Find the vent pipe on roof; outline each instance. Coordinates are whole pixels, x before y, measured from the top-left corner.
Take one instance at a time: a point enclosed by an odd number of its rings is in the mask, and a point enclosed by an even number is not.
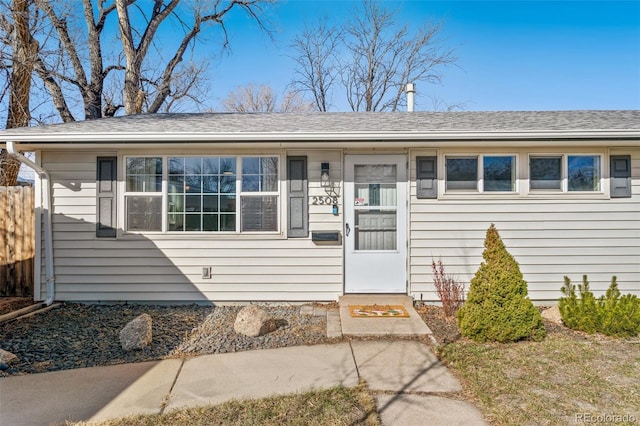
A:
[[[407,101],[407,111],[409,112],[413,112],[414,110],[414,102],[415,88],[415,84],[413,83],[407,83],[406,85]]]

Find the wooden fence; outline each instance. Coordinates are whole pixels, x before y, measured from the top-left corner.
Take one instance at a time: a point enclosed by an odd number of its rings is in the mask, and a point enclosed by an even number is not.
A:
[[[34,265],[34,187],[22,186],[14,187],[0,187],[0,296],[8,296],[27,297],[33,295],[34,283],[33,269]]]

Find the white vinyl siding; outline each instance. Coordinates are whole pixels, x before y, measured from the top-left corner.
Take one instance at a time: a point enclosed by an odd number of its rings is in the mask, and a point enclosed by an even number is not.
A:
[[[308,155],[309,206],[309,231],[338,231],[342,232],[342,219],[343,215],[342,194],[342,152],[338,150],[297,151],[297,150],[288,152],[289,155]],[[332,215],[332,204],[313,204],[313,197],[332,197],[337,196],[339,215]],[[331,187],[322,187],[320,182],[321,166],[322,162],[329,162],[330,170]],[[342,247],[339,245],[340,257],[342,254]]]
[[[519,264],[528,286],[530,299],[544,303],[556,301],[561,295],[559,291],[565,275],[580,283],[583,274],[587,274],[592,288],[598,296],[608,288],[613,274],[617,276],[620,289],[623,293],[639,294],[640,270],[640,150],[618,149],[607,154],[631,154],[632,162],[633,198],[606,198],[599,194],[584,194],[574,197],[566,193],[547,194],[543,198],[527,194],[528,182],[520,192],[510,197],[443,197],[441,190],[438,199],[418,199],[415,195],[415,157],[421,155],[435,155],[436,151],[415,150],[411,155],[410,248],[409,272],[410,276],[410,293],[418,300],[439,301],[433,285],[431,261],[439,258],[443,261],[446,271],[466,283],[467,287],[482,261],[483,244],[487,228],[494,222],[509,252]],[[520,164],[518,177],[523,181],[528,180],[527,169]],[[521,150],[519,157],[526,160],[536,150]],[[603,177],[608,176],[608,157],[602,159]],[[443,175],[439,173],[440,189],[443,189]],[[571,153],[558,148],[556,153],[563,154]],[[605,178],[603,186],[607,187],[609,181]]]
[[[177,234],[121,235],[116,239],[101,239],[96,237],[96,156],[114,156],[116,152],[43,152],[40,156],[43,167],[50,171],[53,183],[53,218],[56,290],[56,300],[79,301],[132,301],[211,302],[215,303],[261,301],[332,301],[342,294],[342,245],[318,246],[308,238],[285,239],[282,235],[245,235]],[[340,185],[340,151],[303,153],[308,156],[310,193],[320,194],[319,169],[321,162],[331,161],[331,174]],[[340,230],[340,218],[331,214],[331,206],[312,206],[310,230],[326,229]],[[118,157],[119,191],[123,191],[123,156]],[[211,279],[202,279],[202,267],[211,267]],[[41,281],[40,297],[45,298],[46,285]],[[122,228],[123,213],[121,209],[118,226]],[[44,280],[44,266],[42,262],[40,280]],[[229,155],[250,155],[254,153],[233,153]],[[200,151],[193,155],[207,155]]]
[[[53,220],[56,287],[56,299],[72,301],[163,301],[171,302],[330,301],[343,294],[343,245],[316,245],[311,240],[312,231],[343,231],[343,151],[338,149],[295,150],[281,151],[281,164],[287,156],[307,156],[309,188],[309,237],[285,239],[284,233],[239,235],[183,234],[122,235],[124,180],[122,162],[127,155],[140,156],[141,152],[88,151],[40,152],[37,158],[51,174],[53,185]],[[413,149],[410,153],[409,244],[409,291],[418,300],[437,301],[430,267],[432,259],[441,258],[447,271],[468,284],[481,263],[485,230],[494,222],[509,251],[519,263],[533,300],[540,302],[555,302],[565,274],[577,282],[587,273],[593,290],[599,295],[608,287],[612,275],[617,275],[621,292],[639,294],[640,270],[640,148],[573,150],[558,146],[551,149],[487,149],[476,154],[517,155],[517,191],[509,194],[444,194],[443,154],[464,155],[466,150]],[[570,154],[597,154],[602,156],[602,193],[535,193],[529,189],[527,164],[531,155],[565,155]],[[119,235],[117,239],[96,238],[96,157],[118,155],[119,185]],[[632,198],[612,198],[608,197],[609,155],[630,155],[632,167]],[[415,156],[438,156],[438,199],[416,199]],[[179,155],[273,155],[272,151],[186,152]],[[329,162],[333,187],[327,190],[319,184],[322,162]],[[311,204],[313,197],[337,196],[339,214],[334,216],[331,204]],[[44,264],[40,261],[40,298],[45,298]],[[286,223],[286,203],[280,202],[280,223]],[[286,185],[281,165],[280,195],[284,198]],[[211,267],[212,279],[202,279],[202,267]]]

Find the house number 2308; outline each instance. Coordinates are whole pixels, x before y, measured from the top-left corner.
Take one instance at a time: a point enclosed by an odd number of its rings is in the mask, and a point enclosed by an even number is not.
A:
[[[314,205],[333,205],[338,203],[338,201],[337,197],[333,196],[312,196],[311,199],[311,204]]]

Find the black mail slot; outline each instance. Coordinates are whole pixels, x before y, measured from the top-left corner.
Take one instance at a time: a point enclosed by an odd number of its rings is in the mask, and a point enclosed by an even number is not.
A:
[[[337,231],[335,232],[312,232],[312,241],[317,242],[338,242],[339,240],[339,232]]]

